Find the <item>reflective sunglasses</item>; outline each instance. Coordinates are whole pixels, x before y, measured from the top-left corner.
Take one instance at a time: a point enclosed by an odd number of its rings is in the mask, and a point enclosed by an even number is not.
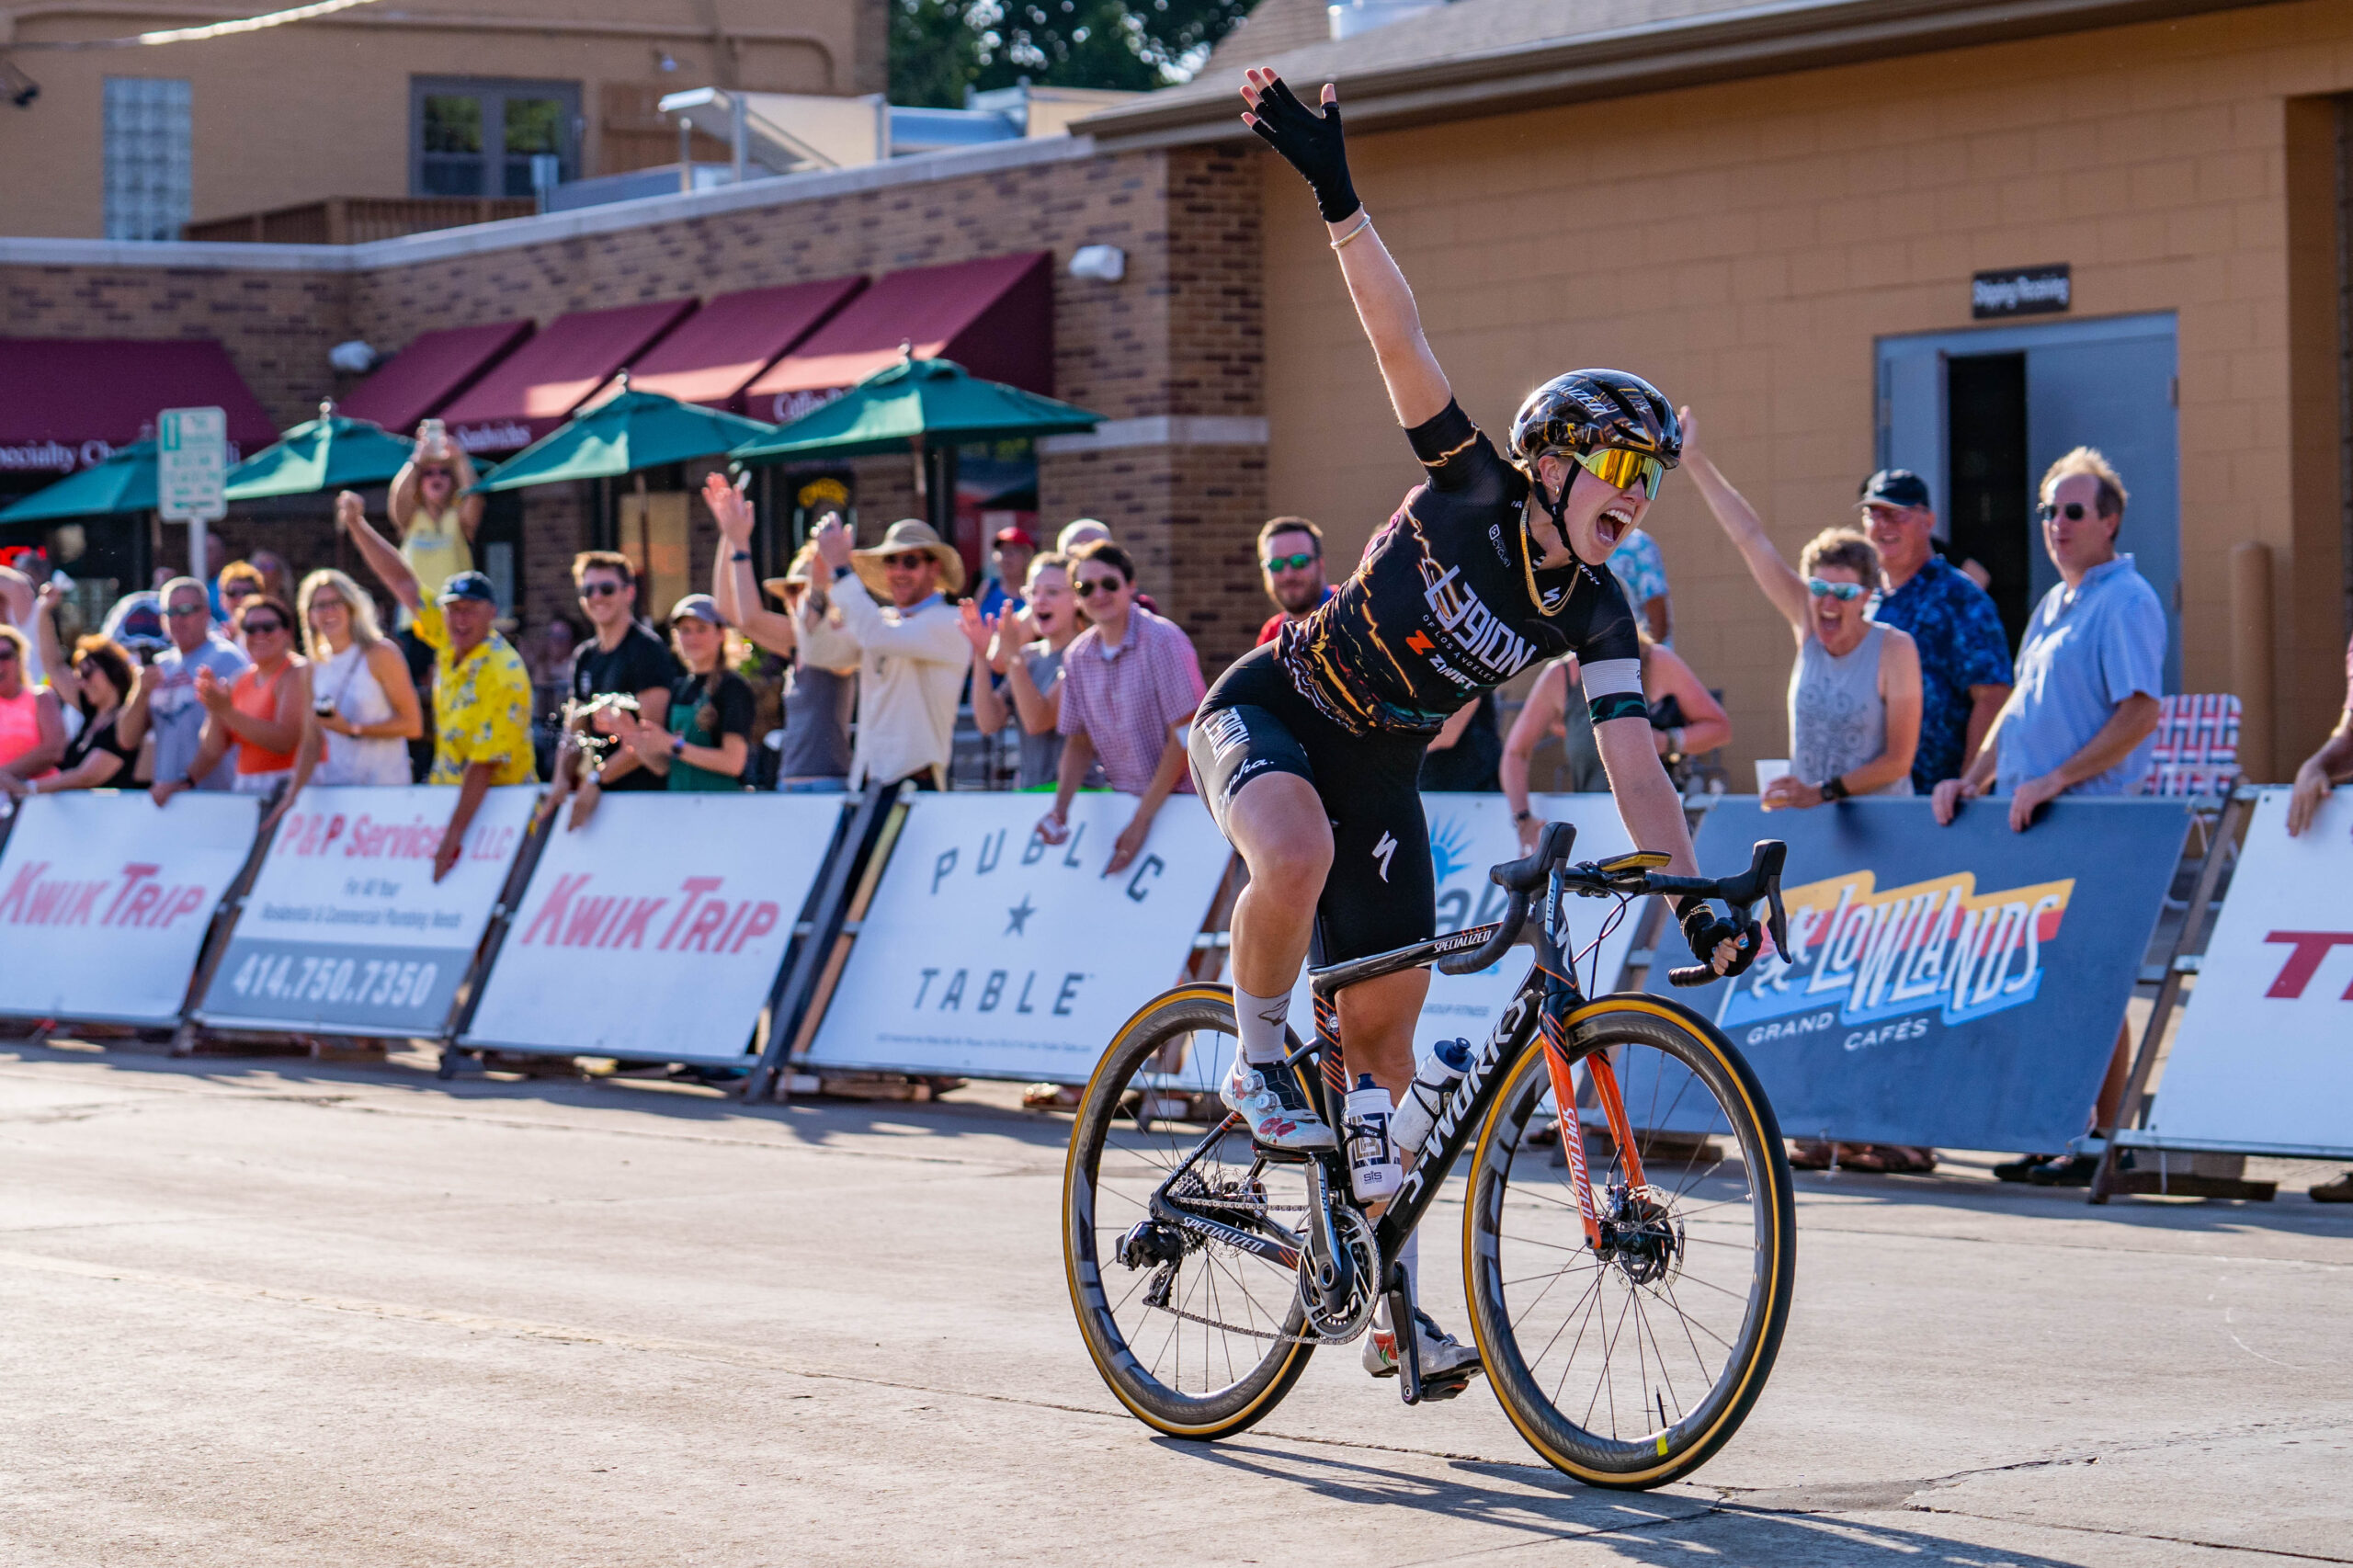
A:
[[[1606,447],[1596,452],[1576,454],[1576,460],[1589,472],[1613,489],[1623,490],[1639,482],[1643,484],[1647,498],[1655,499],[1666,468],[1663,460],[1654,455]]]
[[[1270,557],[1263,560],[1262,564],[1266,572],[1274,573],[1288,570],[1302,570],[1313,564],[1318,558],[1314,551],[1304,551],[1285,556]]]
[[[1074,585],[1074,591],[1080,598],[1090,598],[1099,592],[1107,595],[1115,592],[1127,585],[1120,578],[1082,578]]]
[[[287,631],[286,625],[275,619],[267,619],[259,621],[248,620],[242,623],[242,629],[246,635],[281,633]]]
[[[913,551],[889,555],[882,558],[882,563],[887,569],[904,570],[915,570],[932,562],[933,557],[926,551]]]
[[[164,612],[167,618],[181,619],[208,612],[209,607],[199,602],[194,604],[176,606],[168,608]]]
[[[577,595],[583,600],[617,595],[624,591],[624,585],[608,580],[581,584]]]
[[[1806,582],[1810,594],[1816,598],[1827,597],[1842,602],[1851,602],[1863,597],[1867,591],[1863,585],[1849,583],[1835,583],[1816,577],[1809,577]]]
[[[2082,521],[2086,514],[2086,508],[2082,502],[2070,502],[2063,507],[2057,507],[2046,501],[2039,506],[2038,514],[2041,520],[2047,522],[2060,517],[2069,521]]]

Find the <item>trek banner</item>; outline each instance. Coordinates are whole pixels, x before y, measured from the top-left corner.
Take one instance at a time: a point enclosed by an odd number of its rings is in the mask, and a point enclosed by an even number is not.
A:
[[[2120,1133],[2119,1143],[2228,1152],[2260,1152],[2336,1159],[2353,1156],[2353,787],[2335,790],[2304,832],[2291,839],[2285,831],[2289,790],[2267,789],[2258,801],[2143,1129]]]
[[[1142,1005],[1179,980],[1226,869],[1230,852],[1208,813],[1191,794],[1168,799],[1136,859],[1116,874],[1105,874],[1114,842],[1134,815],[1136,798],[1105,791],[1074,797],[1065,843],[1051,846],[1031,831],[1050,801],[1040,794],[915,793],[807,1059],[815,1067],[869,1069],[1083,1084],[1118,1028]]]
[[[466,1046],[682,1062],[740,1062],[830,846],[847,797],[765,793],[620,793],[605,797],[585,826],[569,831],[560,816],[538,860],[460,1043]]]
[[[1508,895],[1488,878],[1492,866],[1522,856],[1509,805],[1501,794],[1429,793],[1422,797],[1437,886],[1436,934],[1441,935],[1501,919]],[[1427,998],[1415,1029],[1416,1056],[1427,1058],[1439,1040],[1461,1037],[1479,1046],[1492,1030],[1529,969],[1533,949],[1516,946],[1495,964],[1469,975],[1450,976],[1433,969]],[[1576,900],[1570,906],[1580,983],[1590,995],[1616,990],[1643,912],[1633,903],[1613,924],[1614,902]],[[1604,792],[1532,796],[1529,808],[1543,819],[1571,822],[1577,829],[1571,857],[1577,861],[1599,860],[1633,848],[1611,796]],[[1313,1039],[1314,1024],[1311,994],[1303,974],[1293,994],[1290,1024],[1302,1040]]]
[[[456,864],[440,883],[431,880],[435,855],[460,790],[455,786],[313,788],[303,790],[278,827],[195,1016],[207,1025],[401,1038],[437,1038],[447,1028],[456,991],[469,971],[529,823],[539,788],[529,785],[490,789],[465,835]]]
[[[159,810],[143,790],[38,794],[20,803],[0,862],[0,1015],[154,1026],[177,1023],[213,913],[250,857],[263,803],[254,797],[203,791],[182,792]]]
[[[1977,1149],[2052,1151],[2083,1132],[2190,824],[2186,802],[2123,798],[2057,801],[2023,834],[2009,829],[2006,799],[1968,802],[1949,827],[1937,826],[1926,798],[1852,800],[1812,810],[1763,812],[1753,798],[1724,799],[1707,815],[1696,840],[1699,862],[1710,873],[1745,869],[1756,839],[1785,839],[1790,952],[1766,954],[1738,981],[1677,992],[1658,965],[1649,986],[1712,1017],[1756,1069],[1787,1136]]]

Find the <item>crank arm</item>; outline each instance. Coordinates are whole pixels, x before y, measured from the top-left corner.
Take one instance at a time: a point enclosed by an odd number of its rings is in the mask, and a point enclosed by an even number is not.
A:
[[[1307,1166],[1309,1180],[1308,1254],[1314,1265],[1314,1283],[1329,1312],[1337,1312],[1347,1301],[1353,1280],[1354,1264],[1339,1244],[1331,1214],[1333,1197],[1328,1168],[1323,1160],[1312,1160]]]
[[[1418,1335],[1414,1331],[1415,1309],[1410,1278],[1403,1264],[1392,1262],[1390,1267],[1386,1301],[1392,1334],[1398,1347],[1400,1390],[1403,1402],[1409,1406],[1419,1403],[1423,1392],[1418,1357]]]

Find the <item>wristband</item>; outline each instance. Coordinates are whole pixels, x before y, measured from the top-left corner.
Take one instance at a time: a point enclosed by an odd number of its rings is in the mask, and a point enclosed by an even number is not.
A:
[[[832,574],[832,580],[837,582],[851,574],[853,568],[847,564],[833,568]]]
[[[749,562],[752,558],[751,551],[739,550],[733,552],[730,558],[732,562]]]
[[[1534,814],[1531,809],[1522,808],[1515,812],[1512,820],[1516,824],[1534,819]]]
[[[1819,787],[1819,791],[1824,803],[1832,802],[1847,798],[1849,792],[1841,777],[1835,776]]]
[[[670,755],[674,759],[680,757],[687,744],[686,737],[682,734],[673,734],[669,749]]]

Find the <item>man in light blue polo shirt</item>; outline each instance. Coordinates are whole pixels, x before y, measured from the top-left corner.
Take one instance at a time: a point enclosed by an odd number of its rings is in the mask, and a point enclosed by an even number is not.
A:
[[[2162,605],[2130,557],[2115,551],[2128,494],[2115,471],[2095,449],[2078,448],[2055,462],[2042,479],[2040,515],[2045,548],[2062,577],[2031,615],[2016,662],[2016,686],[1964,776],[1937,784],[1931,804],[1938,823],[1950,824],[1961,801],[1994,790],[2009,796],[2008,825],[2023,833],[2041,805],[2063,794],[2121,794],[2136,790],[2146,773],[2160,707],[2166,627]],[[2024,1155],[1993,1167],[1998,1178],[2046,1186],[2088,1186],[2097,1167],[2097,1144],[2077,1143],[2069,1153]],[[2130,1030],[2121,1028],[2089,1121],[2093,1130],[2112,1128],[2128,1072]]]
[[[2134,790],[2146,774],[2159,714],[2166,631],[2163,606],[2129,555],[2115,551],[2127,496],[2120,477],[2097,450],[2080,447],[2054,463],[2042,480],[2040,517],[2046,548],[2062,578],[2030,617],[2016,663],[2016,685],[1971,767],[1961,778],[1938,784],[1931,799],[1938,822],[1949,824],[1961,801],[1992,791],[2008,796],[2012,830],[2024,832],[2041,805],[2063,794],[2120,794]]]

